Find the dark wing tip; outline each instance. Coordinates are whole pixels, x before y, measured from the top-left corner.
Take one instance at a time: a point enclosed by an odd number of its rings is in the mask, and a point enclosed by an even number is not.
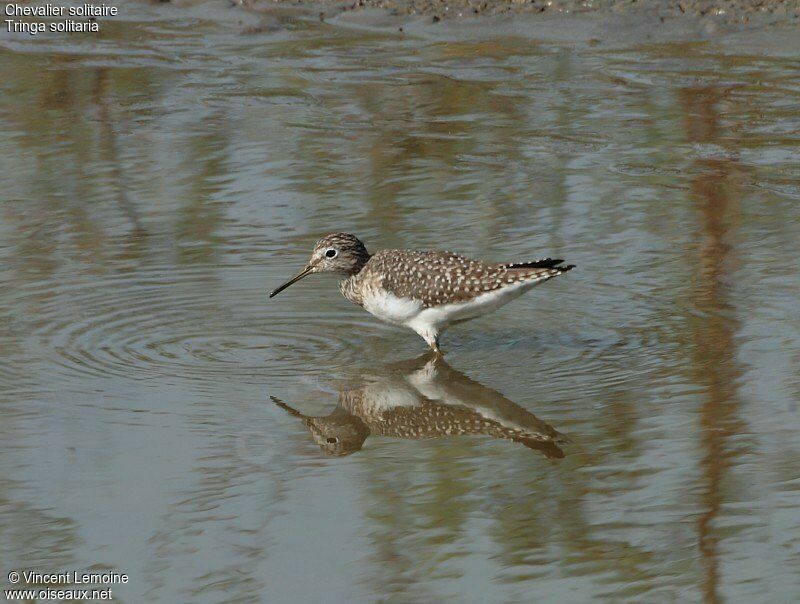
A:
[[[511,263],[504,264],[503,266],[508,269],[535,268],[561,268],[556,266],[565,261],[562,259],[545,258],[538,260],[529,262]]]

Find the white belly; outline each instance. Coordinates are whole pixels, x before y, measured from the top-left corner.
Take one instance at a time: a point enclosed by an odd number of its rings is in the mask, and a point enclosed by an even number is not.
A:
[[[417,325],[423,324],[428,326],[439,333],[451,324],[464,321],[490,313],[518,297],[533,287],[536,283],[524,282],[483,294],[469,301],[448,304],[423,310],[414,317],[413,322]]]
[[[520,283],[480,295],[469,301],[452,303],[424,309],[420,301],[396,296],[382,289],[375,289],[364,295],[362,304],[364,309],[385,322],[410,328],[416,332],[430,344],[434,342],[440,333],[452,324],[468,320],[491,312],[511,301],[530,289],[541,281]]]

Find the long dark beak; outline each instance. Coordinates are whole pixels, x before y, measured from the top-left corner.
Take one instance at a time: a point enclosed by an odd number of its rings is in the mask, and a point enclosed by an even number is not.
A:
[[[270,399],[277,405],[285,410],[290,414],[294,416],[303,419],[307,417],[281,400],[275,396],[270,396]]]
[[[288,281],[280,286],[274,290],[269,294],[269,298],[273,297],[290,286],[303,278],[312,272],[314,267],[311,265],[309,265]]]

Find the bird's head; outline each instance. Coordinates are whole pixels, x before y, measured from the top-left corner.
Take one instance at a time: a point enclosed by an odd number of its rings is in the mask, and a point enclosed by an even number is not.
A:
[[[270,297],[274,296],[306,276],[315,273],[332,273],[347,276],[351,276],[359,272],[370,257],[363,243],[353,235],[345,233],[333,233],[321,238],[315,245],[308,263],[306,267],[288,281],[271,292]]]
[[[362,420],[339,405],[328,416],[314,417],[305,415],[276,397],[271,396],[272,401],[292,415],[303,421],[324,453],[334,456],[342,456],[349,455],[361,449],[365,440],[370,434],[370,429]]]
[[[331,456],[344,456],[349,455],[361,449],[366,439],[370,434],[370,430],[357,416],[335,412],[325,417],[306,418],[306,423],[315,441],[324,453]]]

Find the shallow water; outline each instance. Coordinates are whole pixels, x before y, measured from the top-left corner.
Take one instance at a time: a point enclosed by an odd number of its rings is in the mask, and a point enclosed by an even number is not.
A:
[[[452,43],[388,33],[362,33],[313,21],[265,17],[259,32],[244,35],[236,17],[133,3],[101,36],[27,37],[0,34],[0,217],[0,570],[112,569],[132,577],[115,592],[121,602],[429,600],[472,601],[794,601],[800,593],[800,315],[796,309],[800,289],[800,62],[707,43],[556,46],[514,38]],[[340,297],[332,279],[308,279],[269,301],[266,293],[302,266],[315,238],[333,229],[355,232],[370,247],[441,247],[500,261],[558,255],[579,266],[491,316],[453,329],[443,338],[448,364],[431,366],[417,335],[383,325]],[[539,448],[495,432],[417,439],[509,413],[541,437]],[[375,399],[401,406],[397,426],[377,425],[368,410]]]

